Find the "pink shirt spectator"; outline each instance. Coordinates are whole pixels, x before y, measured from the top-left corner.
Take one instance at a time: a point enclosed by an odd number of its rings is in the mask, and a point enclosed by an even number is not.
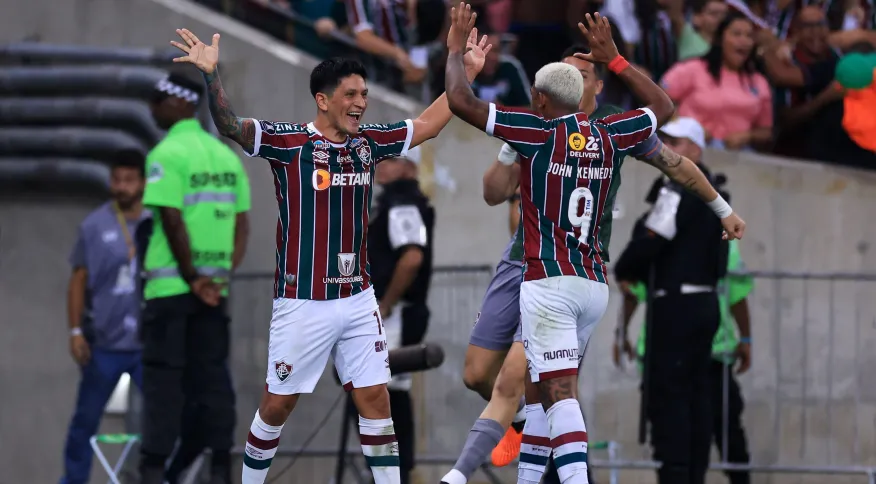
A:
[[[674,65],[664,76],[661,83],[667,93],[678,106],[678,116],[691,116],[700,122],[713,139],[722,140],[729,134],[749,131],[755,128],[772,127],[773,119],[771,92],[767,79],[759,73],[748,76],[723,68],[719,85],[708,71],[706,62],[701,59],[693,59]]]

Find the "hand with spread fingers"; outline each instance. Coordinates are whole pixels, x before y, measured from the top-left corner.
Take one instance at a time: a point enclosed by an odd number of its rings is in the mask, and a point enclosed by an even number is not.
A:
[[[478,28],[473,28],[470,33],[466,45],[466,52],[463,59],[468,79],[471,81],[478,75],[484,66],[486,55],[492,48],[492,44],[487,44],[488,36],[484,34],[478,42]]]
[[[170,41],[171,45],[181,50],[187,55],[173,59],[174,62],[185,62],[193,64],[200,70],[206,74],[212,74],[217,67],[219,56],[219,42],[220,36],[218,33],[213,35],[212,40],[212,45],[207,45],[200,41],[192,32],[187,29],[177,29],[176,32],[185,43],[185,45],[175,41]]]
[[[459,6],[451,8],[451,24],[448,32],[447,45],[450,54],[462,52],[466,49],[471,31],[474,27],[477,14],[471,10],[471,6],[461,1]]]
[[[607,18],[595,13],[593,17],[588,13],[585,18],[587,26],[579,22],[578,27],[588,42],[590,47],[590,53],[577,53],[573,55],[576,57],[594,63],[608,64],[618,56],[619,52],[613,40],[609,23]]]

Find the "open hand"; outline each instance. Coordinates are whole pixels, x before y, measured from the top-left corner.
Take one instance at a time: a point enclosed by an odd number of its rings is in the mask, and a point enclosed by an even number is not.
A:
[[[720,220],[724,229],[723,238],[725,240],[741,239],[743,236],[745,231],[746,225],[745,221],[738,216],[735,211],[730,215]]]
[[[480,73],[484,65],[487,53],[492,49],[492,44],[487,44],[487,35],[482,36],[478,42],[478,32],[477,28],[473,28],[466,43],[466,53],[463,59],[469,81],[473,81],[476,76]]]
[[[186,62],[194,65],[200,70],[206,74],[212,74],[217,67],[219,56],[219,42],[220,36],[218,33],[213,35],[212,40],[212,45],[208,46],[199,40],[193,33],[186,29],[177,29],[176,32],[185,43],[185,45],[175,41],[170,41],[171,45],[186,53],[187,55],[173,59],[174,62]]]
[[[593,63],[598,63],[607,64],[616,58],[619,54],[618,50],[611,35],[611,29],[607,18],[595,13],[593,17],[588,13],[585,17],[587,26],[580,22],[578,24],[579,29],[588,41],[590,48],[590,53],[576,53],[574,56]]]
[[[461,52],[465,49],[468,42],[469,36],[474,26],[477,14],[471,10],[471,6],[461,1],[459,6],[451,8],[451,24],[448,32],[447,45],[449,53],[457,53]]]

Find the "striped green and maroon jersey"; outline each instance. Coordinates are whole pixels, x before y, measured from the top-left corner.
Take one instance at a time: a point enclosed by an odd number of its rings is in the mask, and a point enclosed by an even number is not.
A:
[[[523,214],[524,260],[524,281],[564,275],[574,275],[605,283],[606,266],[604,256],[606,248],[603,241],[611,228],[603,226],[604,215],[611,209],[620,181],[621,163],[629,150],[650,137],[656,131],[656,119],[651,109],[643,108],[590,121],[585,113],[577,113],[548,121],[531,110],[499,107],[491,102],[485,131],[490,135],[504,140],[518,152],[520,161],[521,206]]]
[[[414,134],[412,120],[384,125],[361,125],[357,136],[349,138],[342,144],[333,143],[324,137],[313,125],[254,120],[256,128],[253,156],[259,156],[271,162],[279,211],[276,238],[275,298],[326,300],[348,297],[371,287],[366,240],[372,194],[372,180],[376,164],[384,159],[406,155]]]
[[[407,0],[344,0],[347,14],[347,23],[357,35],[361,31],[371,30],[379,37],[392,44],[407,49],[410,45],[407,9]]]

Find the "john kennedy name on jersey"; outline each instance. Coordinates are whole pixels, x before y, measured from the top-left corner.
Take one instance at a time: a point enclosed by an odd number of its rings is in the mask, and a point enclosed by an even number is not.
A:
[[[573,177],[573,173],[578,179],[607,179],[611,178],[613,171],[613,167],[597,167],[583,166],[575,167],[568,165],[552,162],[550,162],[549,173],[553,175],[557,175],[565,177]]]

